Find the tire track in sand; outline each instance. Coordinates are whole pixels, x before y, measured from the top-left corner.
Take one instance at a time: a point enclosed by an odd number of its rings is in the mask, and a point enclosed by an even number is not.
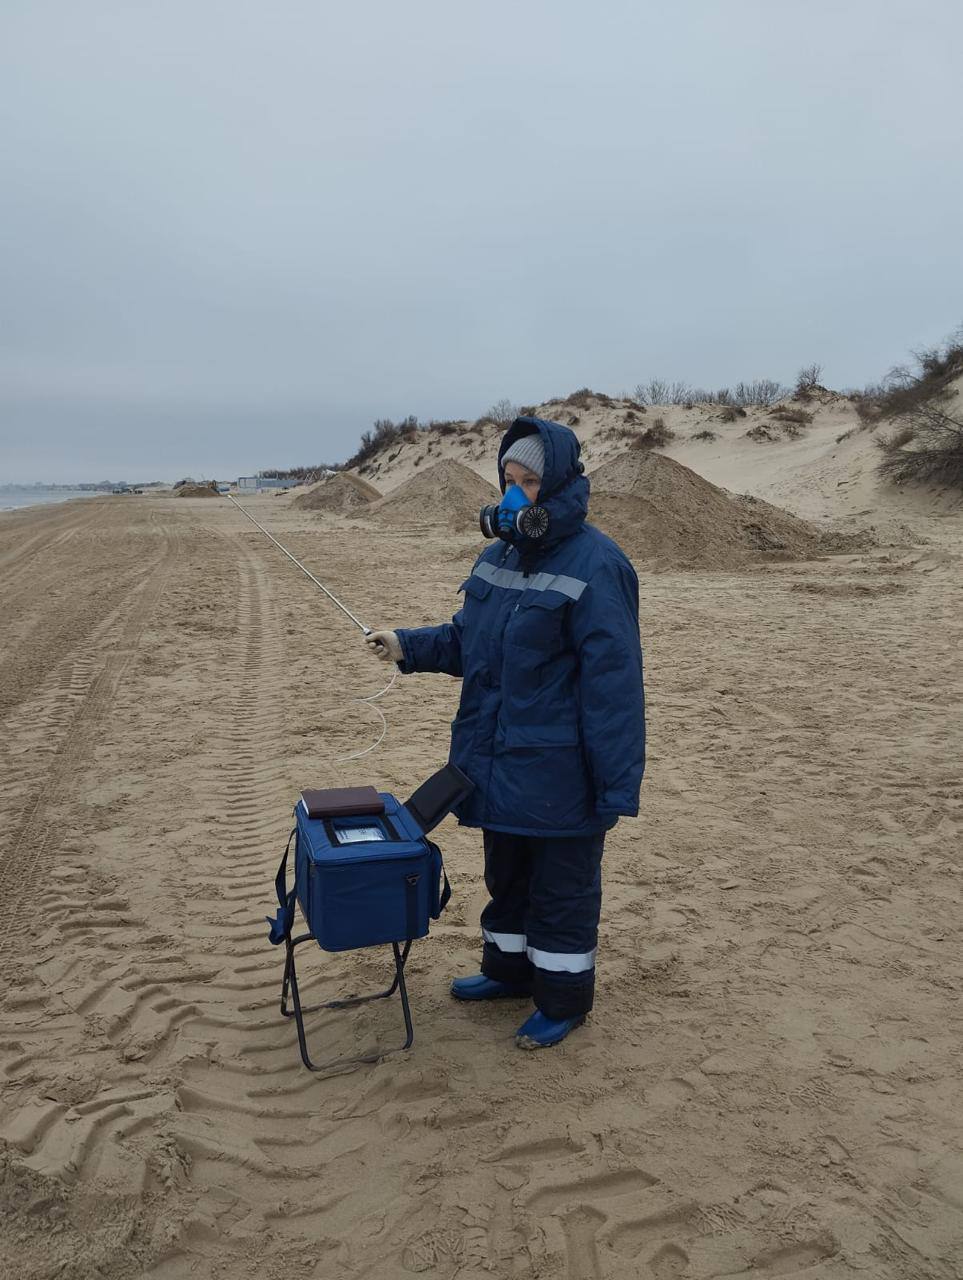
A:
[[[113,612],[120,612],[129,593],[143,580],[145,567],[139,555],[143,534],[151,529],[140,511],[128,541],[117,543],[117,511],[93,502],[87,509],[62,511],[50,530],[27,539],[4,557],[5,567],[0,568],[0,661],[4,676],[0,689],[0,720],[44,692],[53,669],[68,660],[70,654],[96,649],[105,619]]]
[[[283,674],[276,626],[269,629],[259,563],[242,548],[218,535],[204,557],[207,593],[215,589],[221,610],[236,613],[235,636],[213,683],[219,713],[208,726],[194,762],[196,807],[186,790],[180,798],[185,815],[195,807],[208,813],[201,836],[206,870],[186,894],[178,893],[184,919],[166,917],[160,936],[132,891],[146,859],[136,845],[130,846],[131,869],[119,888],[98,896],[84,868],[60,874],[57,889],[41,895],[40,907],[57,930],[61,952],[43,963],[43,977],[69,1011],[96,1038],[98,1055],[116,1085],[84,1101],[97,1105],[95,1118],[78,1123],[78,1108],[50,1107],[37,1098],[2,1122],[0,1131],[23,1155],[25,1165],[36,1172],[101,1188],[116,1186],[121,1162],[130,1163],[126,1184],[144,1190],[158,1187],[157,1169],[175,1184],[192,1161],[234,1162],[240,1170],[253,1159],[271,1173],[271,1163],[239,1133],[224,1132],[221,1117],[239,1113],[238,1075],[261,1073],[258,1062],[241,1059],[237,1069],[230,1065],[234,1046],[245,1046],[260,1033],[265,1048],[277,1038],[278,1017],[264,1014],[268,1001],[254,999],[279,983],[277,953],[265,946],[266,925],[255,925],[268,905],[269,871],[290,803],[282,769],[264,761],[281,758],[282,738],[272,708]],[[176,1081],[195,1077],[214,1090],[155,1088],[103,1108],[124,1087],[117,1078],[173,1068]],[[38,1061],[25,1044],[8,1043],[6,1065],[0,1049],[0,1071],[10,1079],[25,1080]],[[272,1108],[253,1106],[267,1131],[272,1122]],[[181,583],[179,598],[190,602],[197,592]],[[71,860],[90,865],[90,859],[79,849]],[[39,1107],[42,1117],[38,1128],[29,1121]],[[283,1054],[286,1070],[295,1069],[290,1053]],[[131,1140],[146,1127],[150,1140]],[[265,629],[273,630],[272,643],[265,645]],[[211,1072],[223,1056],[226,1065]]]
[[[60,676],[61,685],[53,697],[41,700],[39,729],[44,738],[48,756],[31,780],[29,797],[9,839],[0,868],[0,956],[8,945],[10,929],[35,889],[43,867],[50,828],[43,806],[47,800],[68,794],[120,684],[177,561],[182,538],[175,526],[161,525],[162,548],[137,587],[132,587],[113,615],[120,622],[114,645],[99,657],[104,641],[114,632],[109,622],[96,627],[97,643],[91,643],[84,654]],[[152,512],[151,523],[158,523]]]
[[[111,715],[187,541],[171,512],[147,508],[118,521],[104,508],[102,538],[114,540],[117,561],[139,559],[138,582],[132,577],[109,614],[92,612],[89,637],[77,655],[68,655],[53,674],[53,690],[23,703],[5,723],[5,743],[18,746],[17,779],[3,794],[3,810],[21,807],[0,874],[3,897],[0,944],[5,950],[4,1038],[0,1043],[0,1132],[10,1151],[12,1187],[60,1200],[94,1191],[105,1208],[68,1247],[80,1274],[101,1274],[101,1261],[146,1247],[153,1215],[147,1196],[158,1188],[173,1188],[184,1172],[163,1133],[163,1117],[174,1106],[171,1091],[140,1081],[136,1053],[117,1055],[125,1020],[124,1000],[135,1010],[157,992],[161,1009],[166,1001],[154,966],[151,984],[131,966],[130,948],[144,922],[124,893],[104,892],[105,874],[89,853],[85,786],[96,749],[111,732]],[[114,986],[113,1022],[72,997],[92,970],[102,987]],[[55,1260],[68,1238],[53,1234],[43,1241]],[[59,569],[61,580],[70,582],[70,558]],[[46,876],[55,851],[56,876]],[[145,1130],[155,1137],[142,1147]]]

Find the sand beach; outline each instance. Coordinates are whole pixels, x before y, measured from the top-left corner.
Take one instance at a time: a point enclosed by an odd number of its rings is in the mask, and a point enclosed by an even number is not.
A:
[[[226,499],[108,498],[0,514],[0,824],[0,973],[0,1273],[13,1277],[204,1278],[652,1280],[804,1276],[808,1280],[946,1280],[963,1275],[963,1060],[960,1056],[963,534],[951,507],[873,489],[870,445],[846,439],[846,407],[833,402],[803,440],[772,445],[743,442],[688,443],[699,424],[676,415],[679,438],[663,460],[852,540],[753,547],[703,568],[682,565],[675,541],[650,565],[638,547],[650,749],[640,818],[620,823],[607,842],[597,1006],[587,1025],[556,1050],[521,1055],[511,1042],[519,1007],[462,1007],[446,995],[449,976],[475,970],[484,892],[479,834],[446,820],[438,834],[455,891],[451,906],[408,962],[416,1041],[409,1052],[326,1079],[301,1068],[293,1027],[278,1012],[281,955],[267,941],[274,875],[300,788],[372,783],[403,796],[445,761],[459,685],[445,676],[400,678],[382,703],[389,729],[379,749],[358,762],[339,758],[376,740],[381,722],[363,701],[388,679],[351,626]],[[364,477],[377,490],[297,505],[294,496],[245,498],[252,512],[370,625],[418,625],[450,617],[480,542],[469,520],[426,521],[419,494],[389,502],[415,474],[418,443]],[[306,997],[325,998],[376,985],[388,974],[388,949],[304,958]],[[333,1053],[358,1052],[396,1039],[400,1014],[389,1004],[314,1019],[309,1032]],[[431,443],[458,493],[459,462],[486,493],[494,474],[479,437]],[[593,409],[581,413],[590,472],[625,448]]]

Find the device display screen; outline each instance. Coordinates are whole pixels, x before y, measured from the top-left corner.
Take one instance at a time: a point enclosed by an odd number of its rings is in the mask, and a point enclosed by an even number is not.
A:
[[[382,841],[386,839],[384,832],[379,827],[373,826],[355,827],[336,828],[335,833],[339,844],[346,844],[377,841]]]

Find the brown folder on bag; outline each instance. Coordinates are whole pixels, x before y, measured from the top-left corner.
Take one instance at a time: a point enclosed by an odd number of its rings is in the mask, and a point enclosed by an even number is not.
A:
[[[306,789],[301,792],[301,802],[309,818],[339,817],[359,815],[372,815],[384,813],[384,803],[373,786],[330,789]]]

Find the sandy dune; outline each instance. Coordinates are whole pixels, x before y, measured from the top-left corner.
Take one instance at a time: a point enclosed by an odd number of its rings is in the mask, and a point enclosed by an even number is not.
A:
[[[852,399],[823,390],[805,402],[787,400],[782,407],[811,413],[813,421],[792,433],[773,419],[773,410],[754,406],[730,422],[719,405],[661,406],[643,409],[627,399],[549,400],[536,407],[537,414],[573,427],[582,441],[584,462],[590,475],[623,453],[633,437],[661,418],[674,436],[661,452],[733,494],[753,494],[812,521],[877,526],[884,537],[904,538],[905,526],[893,528],[908,515],[925,516],[963,513],[961,496],[881,492],[874,471],[879,458],[873,431],[862,425]],[[388,449],[360,469],[385,494],[417,474],[420,468],[451,458],[470,466],[491,482],[497,483],[496,453],[502,430],[493,424],[472,427],[466,423],[460,433],[441,436],[428,430]],[[949,387],[959,397],[963,392],[963,377]],[[749,433],[762,426],[768,439],[755,439]],[[715,436],[711,441],[701,438],[707,430]]]
[[[380,722],[356,697],[377,691],[387,678],[350,625],[228,502],[144,498],[94,501],[0,517],[0,818],[3,822],[0,1080],[0,1275],[165,1280],[249,1277],[648,1280],[797,1276],[810,1280],[946,1280],[963,1275],[960,788],[963,547],[958,521],[899,510],[928,544],[720,573],[643,575],[642,592],[651,751],[640,819],[621,823],[607,844],[598,1006],[589,1024],[556,1051],[522,1056],[510,1039],[525,1007],[463,1008],[445,995],[448,976],[474,970],[484,892],[478,836],[447,821],[439,832],[455,888],[452,906],[409,962],[416,1040],[409,1054],[327,1080],[301,1069],[293,1031],[276,1009],[281,957],[266,941],[274,873],[300,787],[372,782],[402,795],[444,761],[458,685],[445,677],[400,678],[384,702],[390,731],[378,752],[350,765],[337,758],[376,739]],[[476,546],[474,535],[294,510],[291,497],[247,499],[257,516],[370,624],[420,624],[449,616]],[[401,1021],[396,1007],[367,1008],[311,1026],[335,1053],[393,1041]],[[385,974],[388,953],[306,956],[309,994],[359,990]]]

